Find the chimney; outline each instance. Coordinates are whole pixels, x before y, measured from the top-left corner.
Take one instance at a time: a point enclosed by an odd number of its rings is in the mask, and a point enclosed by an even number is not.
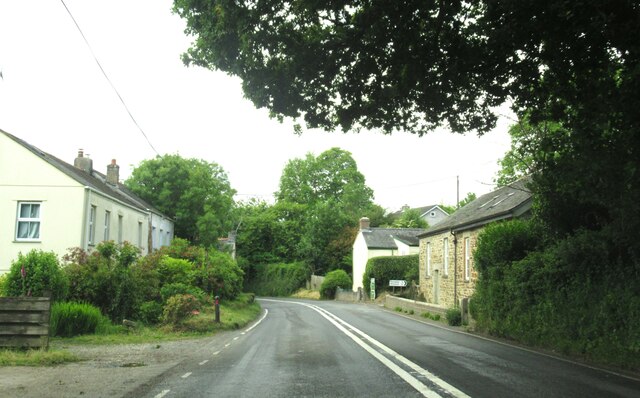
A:
[[[92,161],[87,155],[85,158],[84,154],[83,149],[79,149],[77,158],[75,158],[74,162],[74,166],[77,168],[82,170],[90,174],[91,174],[92,170]]]
[[[119,176],[119,167],[116,163],[116,159],[112,159],[111,163],[107,167],[106,182],[112,185],[118,186]]]
[[[370,219],[366,217],[362,217],[359,221],[360,221],[360,230],[368,230],[370,227]]]

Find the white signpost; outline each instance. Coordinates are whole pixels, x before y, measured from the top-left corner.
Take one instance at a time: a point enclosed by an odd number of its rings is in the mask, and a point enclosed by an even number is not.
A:
[[[405,280],[390,280],[389,283],[389,287],[406,287],[407,285],[407,281]]]
[[[371,300],[375,300],[375,293],[376,295],[375,288],[375,278],[371,278],[370,283],[370,296]]]

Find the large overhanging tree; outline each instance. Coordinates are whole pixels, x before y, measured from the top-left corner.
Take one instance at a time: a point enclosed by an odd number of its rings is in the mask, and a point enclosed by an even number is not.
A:
[[[259,107],[266,107],[276,115],[304,119],[309,127],[350,130],[364,127],[389,132],[400,129],[422,134],[444,123],[457,133],[473,130],[481,133],[493,128],[496,117],[491,108],[511,100],[516,110],[535,109],[553,118],[571,121],[587,118],[599,124],[609,122],[613,113],[619,122],[638,123],[639,58],[640,12],[637,1],[612,0],[560,1],[438,1],[434,0],[374,1],[257,0],[249,1],[211,0],[175,0],[174,10],[188,22],[186,31],[196,38],[183,58],[186,63],[224,71],[242,78],[245,95]]]

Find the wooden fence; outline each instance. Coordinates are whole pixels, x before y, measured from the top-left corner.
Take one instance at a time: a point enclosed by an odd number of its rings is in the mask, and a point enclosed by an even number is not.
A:
[[[0,347],[8,347],[31,348],[36,347],[48,349],[51,301],[49,297],[0,297]]]

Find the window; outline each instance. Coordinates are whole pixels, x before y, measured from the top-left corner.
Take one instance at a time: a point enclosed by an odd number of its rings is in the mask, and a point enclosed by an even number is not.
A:
[[[110,211],[105,211],[104,230],[104,241],[108,241],[110,236],[110,218],[111,220],[110,213],[111,215]]]
[[[121,244],[122,244],[123,238],[122,240],[123,232],[123,217],[122,215],[118,215],[118,243]]]
[[[431,274],[431,249],[430,242],[427,242],[426,253],[426,272],[427,276],[430,276]]]
[[[448,238],[444,238],[443,241],[443,267],[444,275],[448,275],[449,261],[449,255]]]
[[[471,262],[470,255],[470,242],[468,236],[465,240],[465,280],[468,281],[470,280],[470,260]]]
[[[142,222],[138,222],[138,247],[141,248],[142,248]]]
[[[91,206],[90,210],[89,221],[89,226],[88,243],[92,246],[95,242],[95,228],[96,210],[96,206]]]
[[[35,202],[18,202],[18,211],[16,227],[16,240],[21,241],[40,241],[41,203]]]

